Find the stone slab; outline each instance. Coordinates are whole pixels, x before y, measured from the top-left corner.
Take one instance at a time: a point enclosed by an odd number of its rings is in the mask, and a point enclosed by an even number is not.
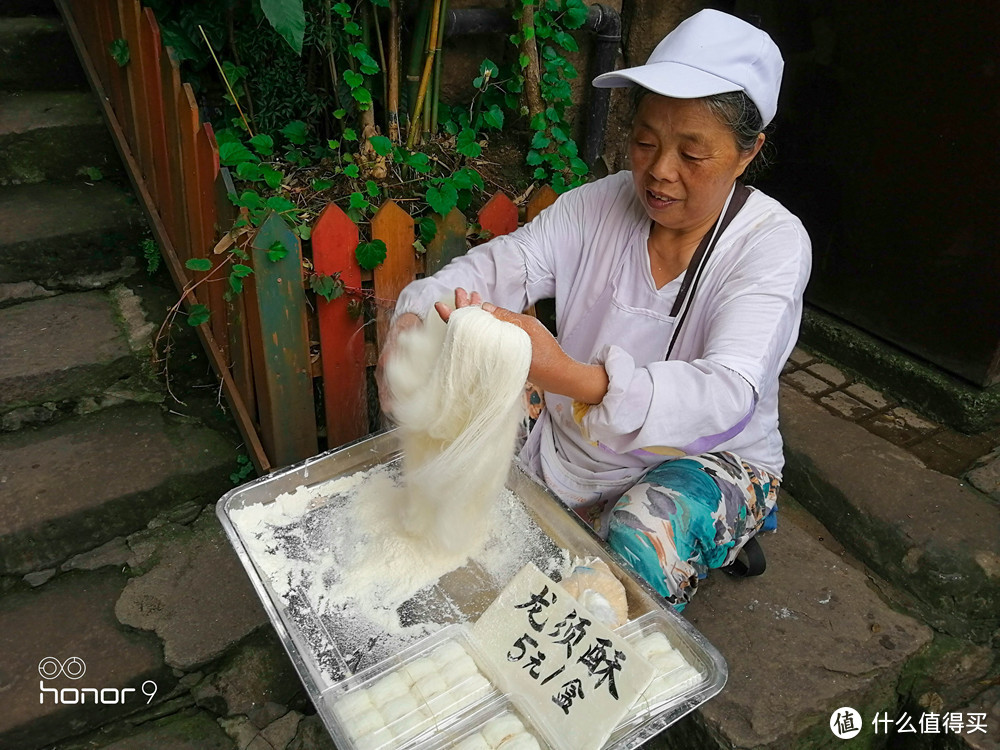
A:
[[[988,461],[976,467],[967,475],[971,484],[994,499],[1000,501],[1000,451],[990,457]]]
[[[19,406],[78,399],[83,396],[95,396],[119,379],[139,372],[139,363],[132,355],[126,336],[116,320],[115,309],[106,293],[96,291],[61,295],[0,310],[0,409],[0,413]]]
[[[293,696],[302,690],[302,685],[285,651],[272,628],[262,630],[230,656],[219,669],[193,688],[192,693],[198,705],[222,716],[245,715],[252,718],[255,711],[268,702],[288,706]]]
[[[30,89],[61,90],[73,88],[80,89],[86,87],[86,79],[69,37],[60,18],[27,16],[23,17],[0,17],[0,90],[16,91]]]
[[[63,574],[36,591],[9,594],[0,599],[0,692],[3,697],[3,708],[0,712],[0,748],[36,748],[105,724],[122,716],[148,708],[146,695],[140,690],[144,682],[151,679],[157,688],[147,685],[153,703],[167,696],[177,680],[163,664],[159,642],[148,634],[127,631],[116,620],[113,607],[126,581],[119,571]],[[74,680],[61,673],[48,679],[39,671],[60,662],[60,667],[75,656],[83,673]],[[82,688],[108,689],[100,694],[106,703],[96,704],[93,693],[82,693]],[[51,688],[59,691],[59,704],[56,700]],[[75,698],[84,700],[76,705],[68,703]],[[134,692],[121,692],[130,687]]]
[[[714,570],[687,608],[684,615],[722,654],[730,667],[727,685],[719,695],[651,742],[649,748],[785,749],[839,747],[841,742],[828,730],[831,712],[847,704],[870,718],[876,711],[896,708],[896,682],[906,661],[930,642],[932,630],[886,605],[869,586],[866,575],[853,562],[829,549],[803,528],[791,509],[786,507],[777,533],[765,535],[760,542],[767,556],[767,572],[755,579],[734,579]],[[861,734],[851,747],[868,747]]]
[[[190,502],[213,503],[231,486],[228,477],[234,463],[235,447],[228,438],[197,424],[172,418],[155,405],[133,404],[107,409],[38,428],[0,435],[0,495],[4,500],[4,513],[0,515],[0,574],[22,574],[61,563],[69,557],[102,544],[114,536],[134,533],[160,512]]]
[[[5,230],[0,239],[0,283],[34,281],[51,288],[64,279],[113,271],[121,267],[127,257],[136,256],[145,222],[132,194],[113,183],[101,181],[93,184],[62,183],[0,187],[0,224]]]
[[[131,735],[105,745],[95,746],[95,750],[237,750],[237,747],[213,718],[204,712],[196,711],[186,711],[179,714],[166,717],[139,728]]]
[[[121,176],[123,170],[113,142],[98,109],[96,100],[89,91],[26,91],[0,93],[0,185],[15,185],[60,180],[83,180],[87,169],[99,169],[102,179]]]
[[[137,564],[144,572],[129,581],[116,606],[116,614],[121,622],[136,628],[155,631],[163,641],[165,662],[174,668],[191,671],[216,659],[257,629],[267,623],[267,617],[239,561],[214,514],[209,510],[189,527],[175,525],[153,529],[149,535],[140,534],[129,541],[134,550],[145,539],[154,538],[153,548],[139,553],[144,562]]]
[[[853,553],[905,596],[900,603],[920,613],[927,623],[947,633],[984,643],[996,638],[1000,622],[1000,507],[957,479],[930,470],[910,453],[854,424],[838,418],[793,389],[782,386],[779,404],[786,459],[783,485]]]

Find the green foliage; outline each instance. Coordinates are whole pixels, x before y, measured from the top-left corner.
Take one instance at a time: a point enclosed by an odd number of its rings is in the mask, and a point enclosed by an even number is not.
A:
[[[199,272],[207,272],[211,270],[212,266],[211,260],[204,258],[190,258],[185,263],[185,267],[191,270]]]
[[[157,272],[161,265],[162,257],[158,246],[156,242],[150,238],[144,238],[141,242],[141,246],[146,264],[147,273],[151,276]]]
[[[99,181],[103,179],[103,173],[99,168],[91,166],[87,166],[85,167],[81,167],[77,170],[77,174],[80,175],[93,182]]]
[[[295,53],[301,55],[306,22],[303,0],[260,0],[260,7],[271,25],[285,40]]]
[[[127,40],[123,38],[119,38],[110,42],[108,49],[110,55],[119,67],[125,67],[130,61],[130,52]]]
[[[313,273],[309,275],[308,280],[309,288],[318,296],[322,296],[328,303],[342,296],[345,291],[345,287],[339,272],[332,275]]]
[[[361,267],[368,270],[373,270],[384,261],[387,256],[387,247],[382,240],[377,239],[367,242],[360,242],[355,251],[355,255],[358,262]]]
[[[272,262],[277,262],[287,256],[288,250],[281,241],[275,241],[268,249],[266,253],[268,258]]]
[[[240,485],[247,479],[253,475],[255,471],[251,459],[244,453],[237,454],[237,469],[229,475],[229,477],[234,486]]]
[[[210,319],[210,311],[208,307],[202,304],[192,304],[188,312],[187,324],[192,327],[196,327],[206,322]]]

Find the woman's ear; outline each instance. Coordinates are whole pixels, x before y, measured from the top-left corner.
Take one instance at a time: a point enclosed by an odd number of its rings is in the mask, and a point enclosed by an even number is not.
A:
[[[759,133],[757,137],[756,142],[753,148],[743,153],[740,158],[738,165],[739,169],[737,176],[738,177],[743,175],[747,167],[759,153],[766,139],[765,133]]]

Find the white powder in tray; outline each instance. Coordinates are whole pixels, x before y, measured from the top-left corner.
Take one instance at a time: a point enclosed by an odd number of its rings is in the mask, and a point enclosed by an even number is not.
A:
[[[475,620],[519,569],[529,561],[558,580],[570,565],[570,556],[539,529],[512,492],[505,488],[490,509],[486,538],[469,550],[454,552],[399,534],[399,510],[403,490],[399,484],[398,464],[390,464],[278,496],[273,502],[230,511],[230,517],[259,574],[277,596],[285,621],[292,623],[324,677],[332,683],[396,653],[410,643],[451,623]]]

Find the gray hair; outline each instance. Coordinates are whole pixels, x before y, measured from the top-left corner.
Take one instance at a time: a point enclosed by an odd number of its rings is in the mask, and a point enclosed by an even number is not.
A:
[[[734,91],[708,96],[701,99],[712,114],[732,133],[738,150],[744,153],[753,149],[760,133],[771,134],[773,123],[763,128],[763,119],[757,107],[744,91]],[[763,169],[771,164],[772,141],[768,138],[761,150],[747,166],[742,179],[745,183],[755,179]],[[646,95],[654,92],[640,86],[635,86],[633,94],[632,119],[634,120],[642,100]]]

